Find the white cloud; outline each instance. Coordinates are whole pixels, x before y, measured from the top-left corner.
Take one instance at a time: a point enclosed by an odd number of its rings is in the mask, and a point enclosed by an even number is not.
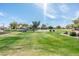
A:
[[[4,16],[4,13],[2,12],[0,12],[0,16]]]
[[[59,6],[60,11],[64,13],[66,13],[70,10],[69,9],[68,5],[64,4],[63,4]]]
[[[45,3],[41,3],[35,4],[37,3],[33,4],[40,8],[44,11],[44,16],[46,16],[50,18],[57,18],[53,15],[51,14],[54,12],[56,11],[51,8],[50,9],[47,3],[43,4]],[[46,9],[46,10],[45,11],[45,9]],[[51,11],[50,12],[50,10],[51,10]]]
[[[68,20],[66,19],[70,20],[74,20],[78,18],[79,18],[79,10],[75,12],[73,17],[69,17],[64,15],[60,17],[63,17],[61,18]]]
[[[63,15],[61,17],[65,20],[73,20],[75,18],[67,16]]]
[[[52,15],[48,14],[46,14],[46,16],[52,19],[55,19],[56,17]]]

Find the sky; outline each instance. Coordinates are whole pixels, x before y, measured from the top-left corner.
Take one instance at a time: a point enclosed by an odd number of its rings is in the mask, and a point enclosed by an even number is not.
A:
[[[15,21],[19,23],[33,24],[32,23],[32,21],[39,21],[42,23],[40,24],[45,24],[49,26],[51,25],[52,26],[56,26],[61,25],[59,26],[64,26],[68,24],[72,24],[74,22],[72,21],[79,17],[79,4],[77,3],[62,3],[64,4],[60,3],[23,3],[25,4],[21,3],[15,3],[17,4],[13,3],[0,3],[0,25],[1,25],[5,24],[3,25],[8,26],[11,22]]]

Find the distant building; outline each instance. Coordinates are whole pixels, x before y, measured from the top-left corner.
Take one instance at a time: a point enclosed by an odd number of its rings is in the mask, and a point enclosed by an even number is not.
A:
[[[5,31],[0,29],[0,32],[4,32]]]
[[[0,27],[0,32],[4,32],[4,27]]]
[[[18,31],[22,32],[26,32],[30,29],[26,28],[17,28]]]

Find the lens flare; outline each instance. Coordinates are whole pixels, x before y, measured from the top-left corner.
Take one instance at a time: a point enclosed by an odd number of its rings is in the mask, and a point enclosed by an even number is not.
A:
[[[47,8],[48,3],[44,3],[43,7],[44,9],[43,8],[44,12],[44,22],[46,25],[46,20]]]

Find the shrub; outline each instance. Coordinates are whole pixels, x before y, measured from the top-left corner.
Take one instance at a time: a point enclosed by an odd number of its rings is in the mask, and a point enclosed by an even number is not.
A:
[[[51,28],[49,31],[52,32]]]
[[[70,32],[70,36],[76,36],[76,32]]]
[[[64,31],[64,34],[68,34],[67,30],[65,33]]]
[[[54,28],[53,31],[54,32],[55,32]]]

